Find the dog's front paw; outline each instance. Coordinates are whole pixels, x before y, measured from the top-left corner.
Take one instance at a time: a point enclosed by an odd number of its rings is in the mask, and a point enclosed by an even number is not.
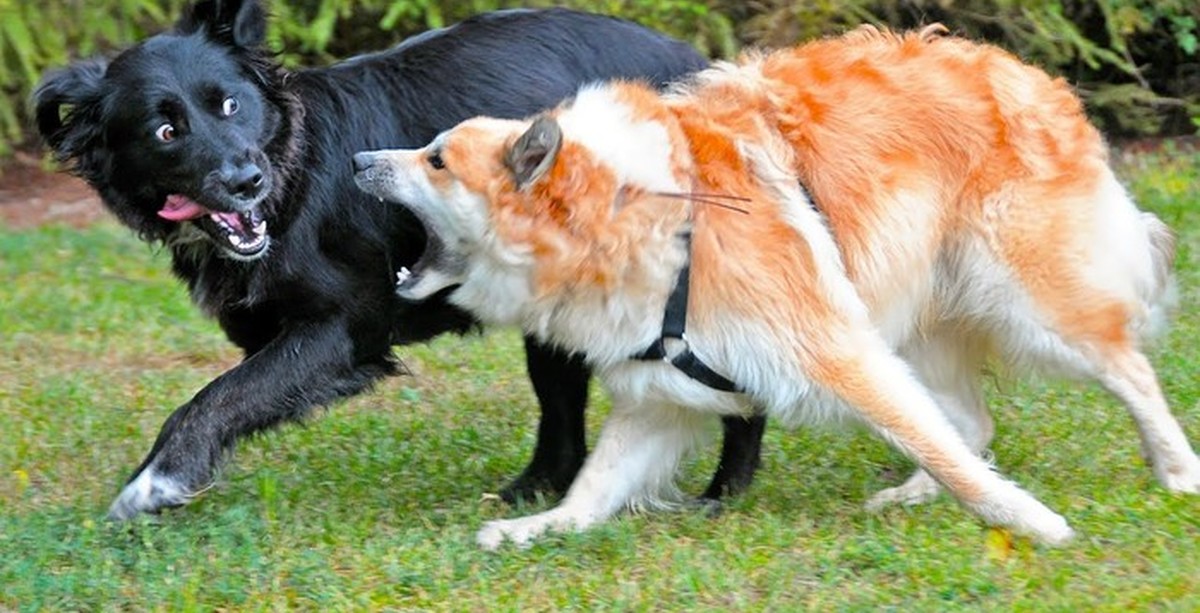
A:
[[[1065,545],[1074,539],[1075,533],[1064,517],[1053,513],[1048,513],[1026,521],[1020,527],[1021,531],[1031,536],[1046,545],[1055,546]]]
[[[127,521],[141,513],[156,513],[162,509],[181,506],[189,502],[195,495],[173,478],[158,474],[151,465],[145,469],[125,486],[120,494],[112,503],[108,512],[108,519],[116,521]]]
[[[499,492],[500,497],[510,505],[521,501],[528,502],[537,501],[539,494],[551,499],[556,499],[565,494],[575,477],[582,463],[582,458],[577,461],[562,462],[551,465],[532,464],[521,474]]]
[[[1154,467],[1156,475],[1165,488],[1171,491],[1185,493],[1200,494],[1200,460],[1194,455],[1185,461],[1173,466],[1161,467],[1156,463]]]
[[[1009,527],[1016,532],[1030,537],[1046,545],[1061,546],[1071,541],[1075,535],[1065,518],[1051,510],[1030,494],[1011,483],[1006,483],[1000,493],[982,506],[975,509],[992,523]]]
[[[476,542],[483,549],[493,551],[497,549],[507,540],[511,542],[519,548],[524,548],[529,546],[533,540],[548,528],[548,526],[536,525],[526,521],[531,518],[523,518],[515,520],[496,520],[487,522],[478,532],[476,536]]]
[[[926,503],[936,498],[940,491],[940,485],[924,470],[919,470],[900,486],[881,490],[869,498],[865,506],[868,511],[877,512],[890,505],[898,504],[909,506]]]
[[[521,548],[526,548],[538,537],[550,531],[581,531],[593,522],[587,519],[574,517],[561,511],[561,508],[534,515],[514,519],[489,521],[477,532],[476,541],[481,548],[488,550],[496,550],[506,540]]]

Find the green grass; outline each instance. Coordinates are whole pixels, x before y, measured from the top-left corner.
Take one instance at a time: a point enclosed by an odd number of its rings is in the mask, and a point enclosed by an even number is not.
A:
[[[101,520],[107,504],[172,410],[238,358],[214,325],[200,317],[167,271],[166,255],[157,254],[111,223],[83,231],[53,228],[18,233],[0,230],[0,557],[0,609],[41,610],[381,609],[544,610],[567,608],[761,610],[893,608],[899,610],[1200,610],[1200,498],[1164,492],[1140,460],[1134,426],[1118,404],[1091,385],[1001,381],[989,393],[1000,431],[993,448],[1003,470],[1069,519],[1081,536],[1067,548],[1049,550],[986,528],[946,497],[926,506],[870,514],[861,509],[867,495],[904,477],[911,465],[864,433],[769,430],[758,482],[714,520],[695,512],[622,517],[584,534],[552,537],[525,551],[481,552],[473,544],[473,533],[485,520],[519,513],[485,497],[521,469],[532,448],[537,409],[524,374],[519,338],[510,331],[398,350],[417,376],[396,378],[310,422],[244,442],[212,491],[187,508],[123,526]],[[1171,333],[1153,352],[1169,399],[1195,445],[1200,439],[1200,216],[1200,155],[1170,152],[1125,163],[1123,172],[1144,207],[1158,212],[1180,234],[1181,311]],[[713,466],[717,440],[683,474],[683,487],[698,493]],[[597,391],[590,416],[593,434],[606,405]]]

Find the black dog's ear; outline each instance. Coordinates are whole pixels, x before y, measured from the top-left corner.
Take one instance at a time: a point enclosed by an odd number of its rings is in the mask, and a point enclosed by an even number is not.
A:
[[[202,0],[189,7],[176,25],[176,31],[185,34],[189,34],[204,30],[210,39],[233,47],[252,48],[260,46],[265,39],[267,25],[265,11],[257,0]]]
[[[536,181],[552,167],[562,144],[562,134],[560,126],[553,118],[547,115],[540,115],[531,126],[512,146],[505,155],[505,164],[512,174],[518,189],[524,189]]]
[[[33,96],[37,127],[42,138],[53,150],[60,161],[77,159],[96,145],[101,123],[98,118],[103,101],[103,88],[102,83],[108,64],[106,59],[95,58],[77,62],[64,69],[47,74],[37,88]]]

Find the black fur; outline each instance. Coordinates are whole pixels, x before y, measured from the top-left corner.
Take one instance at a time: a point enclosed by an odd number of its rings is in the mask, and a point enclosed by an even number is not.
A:
[[[210,482],[221,457],[242,437],[306,415],[311,409],[360,392],[399,368],[390,347],[475,328],[476,322],[438,297],[423,304],[404,304],[393,295],[395,270],[416,261],[426,241],[422,226],[400,208],[379,204],[355,188],[350,170],[351,154],[365,149],[421,146],[442,130],[474,114],[523,117],[556,103],[587,81],[617,77],[644,78],[660,85],[702,66],[704,61],[686,46],[624,21],[562,10],[499,12],[416,37],[390,51],[358,57],[327,68],[287,72],[262,49],[266,15],[254,0],[206,1],[194,5],[171,32],[148,39],[111,60],[89,59],[47,76],[35,94],[38,129],[59,158],[95,188],[115,215],[144,239],[169,246],[175,272],[187,285],[195,302],[245,351],[245,361],[211,382],[170,416],[131,483],[145,470],[178,486],[177,492],[157,481],[139,494],[128,487],[109,512],[118,519],[183,503]],[[583,417],[589,374],[581,362],[526,340],[528,368],[543,413],[532,463],[503,493],[510,501],[538,490],[564,491],[585,456]],[[762,420],[728,422],[723,462],[706,494],[713,497],[748,486],[757,465]],[[229,247],[230,224],[245,229],[265,220],[267,244],[260,252]],[[158,212],[176,195],[196,204],[194,220],[165,220]]]

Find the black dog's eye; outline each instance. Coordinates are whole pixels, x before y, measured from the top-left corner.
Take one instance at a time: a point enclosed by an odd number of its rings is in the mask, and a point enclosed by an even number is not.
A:
[[[239,110],[239,103],[234,97],[226,97],[222,103],[221,113],[226,117],[234,115]]]
[[[439,152],[433,152],[427,158],[429,163],[434,169],[441,170],[445,168],[445,164]]]
[[[155,132],[156,138],[162,142],[169,142],[175,139],[176,135],[176,129],[171,123],[165,123],[157,128]]]

